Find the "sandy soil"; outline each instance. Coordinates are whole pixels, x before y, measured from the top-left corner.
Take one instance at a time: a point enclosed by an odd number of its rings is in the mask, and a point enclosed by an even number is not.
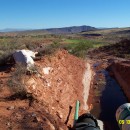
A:
[[[87,103],[88,100],[90,88],[92,79],[94,74],[93,74],[90,63],[86,63],[86,68],[87,68],[84,74],[83,81],[83,85],[84,87],[83,92],[84,106],[83,105],[84,110],[87,110],[85,111],[89,110],[90,105],[89,107]]]

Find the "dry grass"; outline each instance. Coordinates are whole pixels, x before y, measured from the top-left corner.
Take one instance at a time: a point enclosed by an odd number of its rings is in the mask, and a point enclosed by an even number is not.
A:
[[[22,82],[22,78],[26,76],[26,74],[27,70],[25,65],[21,64],[16,64],[15,69],[15,70],[16,71],[12,72],[11,76],[12,75],[10,79],[8,81],[8,85],[10,88],[12,92],[17,93],[26,93],[25,86]]]

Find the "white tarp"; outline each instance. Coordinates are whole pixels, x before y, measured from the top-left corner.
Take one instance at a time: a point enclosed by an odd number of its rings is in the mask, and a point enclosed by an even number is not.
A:
[[[13,56],[16,63],[22,63],[27,65],[27,68],[33,66],[34,66],[34,62],[33,58],[35,58],[35,56],[37,53],[38,52],[34,52],[29,50],[16,50],[18,51],[14,52]]]

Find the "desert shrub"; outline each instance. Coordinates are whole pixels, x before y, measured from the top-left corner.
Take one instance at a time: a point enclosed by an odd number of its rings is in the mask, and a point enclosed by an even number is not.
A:
[[[0,39],[0,65],[5,65],[7,62],[8,64],[8,62],[12,55],[14,51],[18,49],[22,49],[24,47],[22,45],[18,44],[17,43],[16,39],[12,39],[8,38],[9,39],[5,38],[7,39],[4,38],[2,39]]]
[[[27,70],[25,65],[21,64],[16,64],[15,70],[16,71],[12,72],[11,77],[8,81],[8,85],[13,92],[18,93],[26,93],[25,86],[23,82],[22,84],[22,77],[23,79],[26,75],[26,72]]]
[[[40,56],[45,55],[52,54],[56,51],[60,49],[64,49],[68,51],[70,53],[76,56],[84,58],[86,56],[88,49],[93,48],[93,44],[90,42],[80,42],[65,44],[63,44],[59,42],[54,41],[52,44],[47,45],[40,49],[38,51],[40,55]]]
[[[15,69],[15,71],[11,73],[11,77],[7,82],[7,84],[10,89],[12,93],[13,94],[9,97],[6,98],[10,100],[21,99],[27,99],[29,100],[29,104],[30,106],[35,99],[32,94],[27,92],[25,87],[24,80],[26,77],[27,79],[27,71],[28,73],[26,65],[22,64],[16,64]],[[32,71],[36,70],[37,68],[34,67]],[[30,73],[29,74],[30,76]]]
[[[77,43],[67,44],[66,47],[64,45],[65,50],[66,49],[72,54],[79,57],[85,58],[85,57],[87,53],[88,49],[93,48],[93,45],[92,44],[88,42],[89,43],[84,42],[82,43]]]
[[[59,48],[60,44],[58,41],[55,41],[51,44],[52,48]]]
[[[3,65],[11,64],[13,61],[14,60],[12,55],[13,53],[13,51],[11,50],[9,50],[0,55],[0,66],[5,66]]]
[[[55,41],[51,44],[45,45],[41,48],[40,48],[36,50],[40,53],[37,55],[41,56],[46,55],[54,54],[55,51],[63,47],[60,46],[63,45],[59,42]]]

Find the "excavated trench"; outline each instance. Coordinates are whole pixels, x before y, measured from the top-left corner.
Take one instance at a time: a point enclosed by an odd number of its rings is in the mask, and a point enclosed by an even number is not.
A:
[[[94,66],[94,70],[96,73],[94,77],[94,81],[93,86],[90,91],[89,99],[90,99],[89,103],[92,103],[93,105],[93,110],[92,108],[91,113],[104,123],[104,129],[107,130],[119,130],[118,125],[115,118],[115,114],[118,107],[123,104],[127,102],[126,96],[124,94],[120,86],[115,79],[110,76],[108,71],[100,67],[101,65],[100,63],[96,63],[92,66]]]
[[[48,66],[54,69],[46,74],[42,73],[42,77],[39,77],[39,75],[35,75],[25,78],[26,82],[26,86],[39,101],[43,101],[47,104],[43,104],[46,110],[50,115],[54,116],[54,120],[61,122],[61,124],[56,125],[60,128],[67,130],[66,126],[70,126],[73,122],[73,118],[75,106],[75,101],[78,100],[81,102],[80,113],[81,114],[91,110],[91,114],[92,114],[100,120],[103,121],[105,127],[104,130],[119,130],[115,117],[115,113],[117,108],[121,105],[127,102],[127,100],[124,94],[119,85],[114,78],[111,77],[105,68],[107,67],[102,67],[103,62],[97,62],[93,64],[93,69],[91,66],[92,62],[88,61],[86,63],[82,60],[70,55],[65,51],[61,51],[56,54],[55,57],[45,57],[39,61],[36,62],[37,66],[42,70]],[[7,72],[8,68],[5,66],[4,68],[0,68],[0,72],[3,71]],[[4,77],[5,75],[9,76],[9,73],[2,72],[0,77]],[[36,110],[42,111],[42,109],[36,105]],[[91,104],[93,105],[93,109],[90,108]],[[55,128],[55,124],[50,121]],[[35,113],[37,111],[32,111]],[[64,129],[63,127],[64,122]],[[50,83],[50,85],[47,84]],[[43,123],[44,125],[44,120]]]

